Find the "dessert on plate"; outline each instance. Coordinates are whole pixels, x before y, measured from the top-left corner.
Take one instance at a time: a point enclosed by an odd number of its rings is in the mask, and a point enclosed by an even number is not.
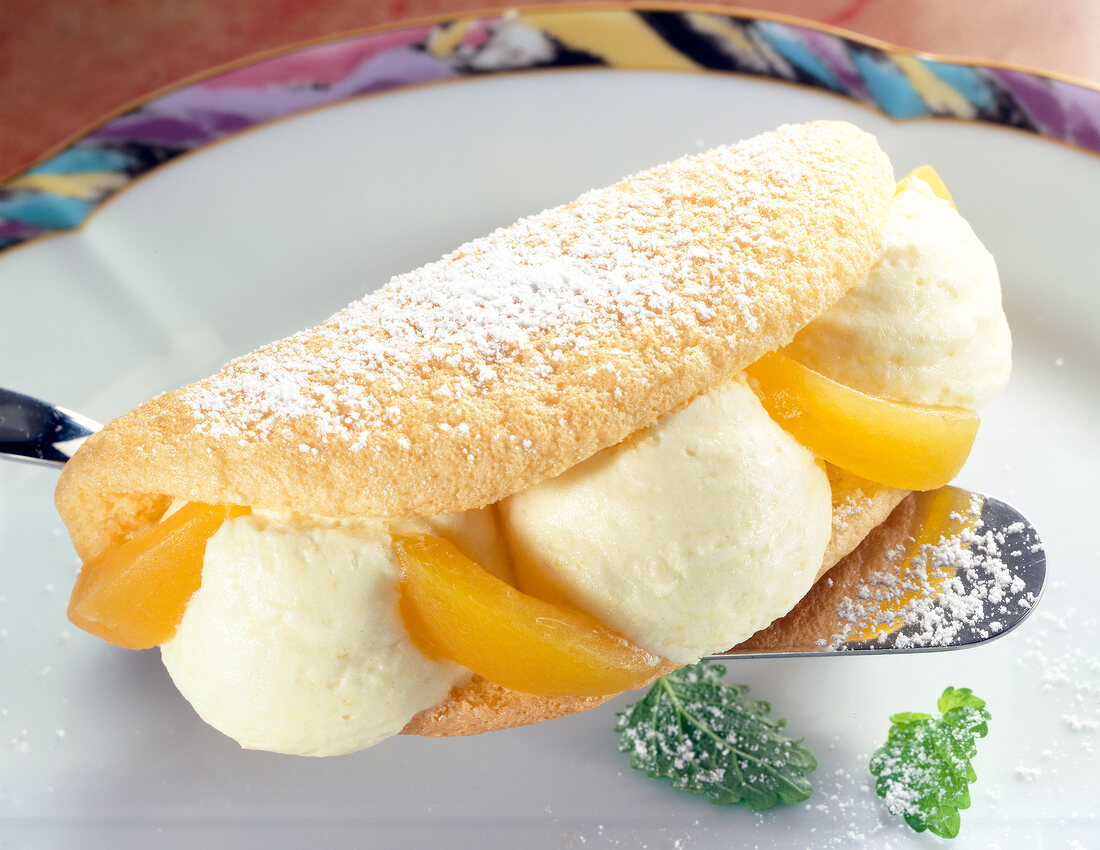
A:
[[[350,753],[398,733],[469,734],[568,715],[744,639],[789,611],[819,576],[853,549],[911,491],[945,484],[964,462],[978,422],[976,413],[1007,381],[1011,353],[995,265],[930,169],[895,183],[890,164],[872,137],[845,123],[814,121],[662,165],[468,243],[434,263],[395,278],[320,325],[233,361],[211,378],[152,399],[92,436],[63,471],[56,502],[84,564],[70,603],[70,618],[91,632],[130,649],[158,646],[174,682],[203,718],[247,747],[314,755]]]

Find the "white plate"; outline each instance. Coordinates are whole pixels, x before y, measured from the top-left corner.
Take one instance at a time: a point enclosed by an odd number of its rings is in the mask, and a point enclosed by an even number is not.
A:
[[[629,769],[611,729],[627,697],[592,712],[535,727],[467,739],[396,738],[351,757],[313,760],[244,751],[201,722],[174,689],[154,652],[128,653],[70,628],[63,613],[77,564],[50,500],[56,473],[27,465],[0,464],[0,818],[4,846],[133,848],[214,846],[549,847],[926,847],[930,842],[884,812],[865,767],[896,710],[931,710],[945,685],[968,686],[987,700],[994,719],[975,761],[978,776],[960,847],[1098,846],[1100,679],[1095,481],[1100,480],[1100,405],[1095,374],[1100,361],[1100,288],[1095,284],[1100,158],[1026,134],[966,123],[895,123],[837,96],[745,77],[576,70],[474,80],[355,100],[246,133],[163,167],[110,202],[79,231],[19,247],[0,257],[0,383],[106,419],[162,389],[203,376],[229,357],[321,319],[390,275],[428,261],[459,242],[649,164],[789,122],[825,117],[846,118],[877,134],[900,174],[927,160],[940,170],[962,209],[999,260],[1017,356],[1011,387],[986,410],[976,449],[959,483],[1010,501],[1034,521],[1047,543],[1050,585],[1037,613],[1014,634],[971,651],[912,656],[731,662],[727,679],[749,684],[819,757],[810,802],[757,815],[737,807],[718,808]]]

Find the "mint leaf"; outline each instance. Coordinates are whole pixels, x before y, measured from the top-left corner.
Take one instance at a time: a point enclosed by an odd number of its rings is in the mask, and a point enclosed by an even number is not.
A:
[[[651,777],[668,777],[675,788],[700,794],[717,804],[741,803],[756,811],[765,811],[780,802],[791,803],[807,800],[813,789],[805,775],[817,767],[816,759],[800,742],[782,733],[785,721],[769,718],[770,704],[747,698],[748,686],[722,683],[725,667],[705,660],[658,679],[644,698],[618,715],[619,750],[630,754],[631,767],[646,771]]]
[[[985,708],[985,701],[973,695],[970,689],[948,687],[938,700],[939,718],[919,713],[900,713],[890,717],[892,725],[886,743],[871,756],[870,772],[877,777],[876,790],[892,814],[902,816],[908,825],[920,833],[926,829],[943,838],[953,838],[958,835],[961,824],[960,810],[970,807],[969,786],[977,777],[969,759],[976,754],[976,741],[987,734],[990,715]]]

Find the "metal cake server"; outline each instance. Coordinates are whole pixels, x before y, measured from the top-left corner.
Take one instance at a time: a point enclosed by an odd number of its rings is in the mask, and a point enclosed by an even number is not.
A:
[[[1011,631],[1029,615],[1042,594],[1046,576],[1046,558],[1037,532],[1023,516],[1003,502],[952,486],[908,496],[886,522],[872,532],[857,549],[826,574],[791,612],[738,646],[713,658],[836,656],[852,653],[915,652],[963,648],[988,641]],[[0,457],[62,466],[99,424],[78,414],[12,391],[0,389]]]

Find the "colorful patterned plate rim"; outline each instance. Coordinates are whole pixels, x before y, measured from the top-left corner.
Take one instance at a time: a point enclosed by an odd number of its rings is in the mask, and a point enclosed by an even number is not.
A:
[[[78,227],[105,201],[137,178],[184,154],[265,123],[368,94],[485,75],[569,68],[602,68],[743,74],[816,88],[860,102],[894,120],[922,118],[971,121],[1018,129],[1100,154],[1100,88],[1030,69],[922,54],[793,17],[705,6],[668,8],[635,4],[627,6],[537,9],[452,16],[340,36],[247,59],[185,81],[130,106],[79,136],[75,141],[0,186],[0,251],[40,236]]]

